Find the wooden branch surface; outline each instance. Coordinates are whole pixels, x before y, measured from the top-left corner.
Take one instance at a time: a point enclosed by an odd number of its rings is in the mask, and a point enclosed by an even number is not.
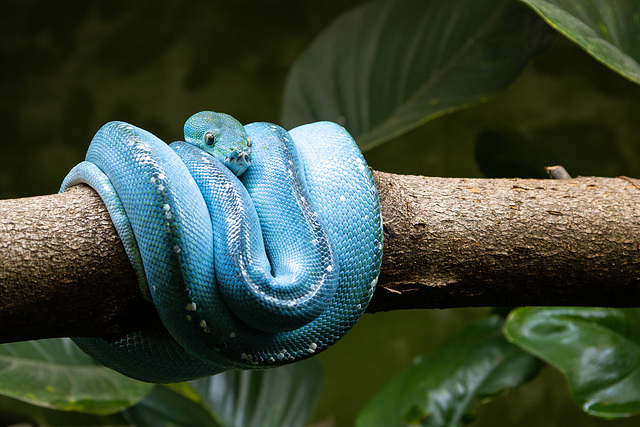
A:
[[[625,307],[640,306],[640,183],[630,178],[580,178],[564,180],[480,179],[438,178],[396,175],[374,171],[382,206],[385,231],[385,245],[381,277],[368,312],[413,308],[437,308],[481,306],[568,305]],[[63,194],[0,201],[0,342],[64,336],[116,336],[159,321],[151,304],[144,301],[138,290],[134,274],[104,205],[93,189],[80,185]]]

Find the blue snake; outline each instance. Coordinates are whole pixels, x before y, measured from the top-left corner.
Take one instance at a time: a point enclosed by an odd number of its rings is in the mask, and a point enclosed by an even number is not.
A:
[[[271,123],[254,123],[244,126],[227,114],[204,111],[191,116],[184,125],[184,140],[168,145],[151,133],[124,122],[108,122],[93,137],[84,161],[72,169],[62,183],[61,192],[81,182],[92,186],[104,201],[136,274],[142,294],[155,305],[163,326],[137,331],[117,339],[73,338],[80,348],[102,364],[137,380],[159,383],[179,382],[215,374],[228,369],[252,369],[272,367],[298,361],[323,351],[347,333],[365,310],[377,285],[382,255],[382,223],[379,201],[372,175],[354,140],[345,129],[331,122],[316,122],[287,131]]]

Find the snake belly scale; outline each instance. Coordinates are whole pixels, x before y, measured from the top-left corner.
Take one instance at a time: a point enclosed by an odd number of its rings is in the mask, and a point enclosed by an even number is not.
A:
[[[71,170],[63,182],[61,191],[84,182],[96,190],[106,205],[137,276],[142,294],[155,305],[164,327],[138,331],[112,341],[95,338],[73,338],[80,348],[104,365],[138,380],[162,383],[177,382],[215,374],[228,369],[252,369],[272,367],[298,361],[323,351],[347,333],[364,311],[376,288],[382,255],[382,220],[376,188],[369,168],[351,136],[339,124],[319,122],[298,127],[288,132],[271,123],[254,123],[244,126],[227,114],[204,111],[194,115],[185,123],[185,140],[168,145],[149,132],[123,122],[108,122],[94,136],[84,161]]]

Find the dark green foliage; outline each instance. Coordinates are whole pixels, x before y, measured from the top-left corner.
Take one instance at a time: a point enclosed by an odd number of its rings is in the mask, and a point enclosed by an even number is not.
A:
[[[392,172],[447,176],[544,177],[543,167],[561,163],[573,175],[640,176],[640,2],[636,0],[472,0],[438,1],[390,0],[312,3],[273,0],[264,2],[118,2],[98,0],[86,2],[4,2],[0,7],[0,197],[14,197],[55,192],[64,174],[80,160],[93,133],[108,120],[125,120],[149,130],[168,142],[180,138],[184,120],[198,110],[212,109],[232,114],[243,122],[270,121],[289,125],[326,118],[343,123],[366,149],[370,166]],[[367,315],[343,341],[319,358],[329,367],[315,417],[319,421],[335,420],[336,425],[352,425],[360,409],[359,425],[544,425],[617,426],[638,424],[635,418],[607,422],[579,411],[606,418],[638,414],[639,325],[637,311],[581,308],[527,308],[513,311],[506,320],[507,342],[500,333],[502,321],[492,316],[476,322],[478,311],[455,310]],[[0,424],[32,422],[51,425],[304,425],[316,403],[321,377],[314,363],[265,372],[230,373],[189,384],[154,388],[113,375],[61,341],[3,346],[0,354]],[[574,402],[563,382],[550,389],[548,373],[556,369],[566,376]],[[525,386],[540,363],[533,355],[551,366]],[[416,354],[427,354],[392,380]]]

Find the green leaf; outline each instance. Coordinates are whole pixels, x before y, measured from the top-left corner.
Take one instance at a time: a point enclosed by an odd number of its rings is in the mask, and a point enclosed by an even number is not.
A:
[[[309,417],[317,399],[322,381],[322,371],[317,361],[311,359],[273,369],[249,371],[227,371],[214,376],[190,382],[198,394],[224,422],[224,426],[253,427],[285,427],[304,426]]]
[[[0,395],[0,425],[21,425],[54,426],[68,427],[75,426],[97,426],[104,425],[113,427],[119,425],[127,426],[129,425],[120,413],[109,415],[98,415],[56,410],[34,405],[15,399]]]
[[[136,405],[126,410],[123,414],[126,419],[133,425],[140,427],[176,426],[189,427],[216,427],[223,426],[205,406],[185,396],[182,392],[178,392],[168,386],[157,386],[146,398]]]
[[[412,366],[385,385],[359,414],[357,426],[402,426],[411,425],[434,426],[456,426],[470,421],[474,416],[473,411],[477,403],[485,403],[498,395],[531,379],[539,371],[539,361],[506,341],[501,332],[503,321],[494,315],[474,323],[452,338],[437,352],[420,359]]]
[[[520,0],[527,4],[552,26],[605,65],[634,82],[640,84],[640,0],[617,0],[613,1],[591,0]]]
[[[282,115],[282,121],[287,128],[318,120],[331,120],[343,125],[354,137],[362,149],[372,147],[404,133],[429,120],[484,100],[506,88],[520,73],[531,57],[547,44],[553,31],[531,11],[516,2],[507,0],[379,0],[365,4],[343,15],[319,35],[292,67],[286,83]]]
[[[110,414],[118,412],[132,405],[144,397],[151,389],[153,385],[133,380],[104,367],[97,365],[68,339],[52,339],[8,344],[0,346],[0,394],[40,406],[54,409],[99,414]]]
[[[509,317],[504,332],[510,340],[525,350],[539,357],[563,372],[567,378],[573,395],[588,414],[604,417],[624,417],[640,413],[640,310],[634,309],[549,307],[529,307],[514,310]]]

